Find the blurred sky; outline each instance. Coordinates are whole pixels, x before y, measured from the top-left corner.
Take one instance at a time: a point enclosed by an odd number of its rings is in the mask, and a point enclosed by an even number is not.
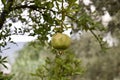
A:
[[[1,48],[2,52],[0,52],[0,55],[5,56],[3,57],[7,56],[9,58],[7,58],[9,63],[12,64],[14,63],[15,59],[16,58],[18,54],[16,54],[17,52],[18,51],[23,48],[23,46],[27,43],[25,42],[18,42],[15,44],[11,43],[7,43],[7,47],[6,45],[5,48]]]

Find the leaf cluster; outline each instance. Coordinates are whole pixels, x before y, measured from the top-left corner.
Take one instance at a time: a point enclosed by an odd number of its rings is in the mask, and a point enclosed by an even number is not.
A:
[[[14,75],[4,75],[1,71],[0,74],[0,80],[11,80],[13,76]]]
[[[7,57],[2,57],[0,54],[0,64],[2,64],[6,69],[7,67],[4,63],[8,62],[7,61],[7,59],[6,61]]]
[[[77,58],[76,59],[75,54],[71,53],[64,53],[63,55],[59,55],[55,56],[52,60],[50,57],[48,57],[45,59],[45,63],[44,65],[40,65],[36,71],[36,73],[31,75],[37,76],[41,78],[41,80],[69,80],[73,79],[76,75],[81,75],[83,72],[84,71],[81,65],[81,61]]]

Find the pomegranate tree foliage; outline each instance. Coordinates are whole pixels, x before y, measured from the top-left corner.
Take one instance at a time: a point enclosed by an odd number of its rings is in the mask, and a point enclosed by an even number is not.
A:
[[[25,48],[24,48],[18,52],[18,56],[19,55],[16,60],[16,61],[12,67],[13,67],[13,71],[12,73],[16,75],[14,75],[12,80],[27,80],[25,79],[34,80],[70,80],[75,79],[85,71],[81,64],[81,60],[76,56],[72,50],[66,50],[63,54],[59,55],[56,51],[57,50],[51,50],[51,48],[47,48],[47,47],[40,46],[40,43],[38,42],[31,42],[27,44],[26,44]],[[33,45],[35,46],[30,46]]]
[[[30,36],[37,36],[37,38],[40,42],[40,43],[44,45],[47,42],[48,38],[48,34],[50,37],[53,33],[62,32],[63,32],[69,29],[69,28],[72,29],[71,35],[72,34],[74,34],[74,32],[83,31],[90,31],[100,44],[101,47],[104,48],[103,46],[104,44],[102,41],[101,32],[105,30],[102,24],[100,22],[102,21],[96,19],[96,16],[101,16],[103,12],[102,8],[106,8],[115,19],[108,25],[110,27],[108,28],[112,33],[116,27],[119,28],[119,2],[120,4],[119,0],[109,0],[111,1],[105,0],[100,0],[102,1],[96,0],[90,0],[94,2],[92,4],[96,6],[96,10],[95,12],[91,12],[90,9],[90,5],[86,6],[84,5],[82,0],[18,0],[1,0],[3,7],[1,7],[0,14],[0,38],[1,42],[0,43],[0,47],[5,47],[7,44],[7,42],[13,42],[10,36],[15,34],[20,35],[26,34]],[[21,22],[21,27],[15,26],[13,26],[14,23],[18,23],[16,22]],[[101,33],[97,33],[97,34],[93,31],[98,31]],[[115,5],[116,3],[115,7],[112,7],[114,3]],[[22,13],[26,11],[27,13],[24,14]],[[103,3],[105,4],[100,4]]]
[[[1,47],[5,47],[6,44],[7,46],[7,42],[13,42],[11,39],[10,35],[17,34],[21,35],[26,34],[27,34],[30,36],[37,36],[37,38],[40,42],[42,44],[46,43],[48,39],[48,35],[50,36],[53,34],[51,33],[63,32],[68,29],[71,28],[73,28],[74,30],[73,24],[80,24],[77,26],[81,26],[80,28],[83,30],[89,30],[89,26],[88,25],[85,25],[86,24],[87,20],[89,24],[96,24],[96,22],[91,22],[91,18],[85,12],[85,10],[81,8],[83,6],[76,3],[76,0],[66,0],[68,1],[60,0],[53,0],[49,1],[45,0],[30,0],[32,1],[23,0],[19,1],[15,0],[11,0],[5,1],[7,0],[1,0],[3,4],[4,7],[2,8],[1,15],[0,23],[1,35]],[[82,73],[81,68],[79,64],[80,62],[75,58],[74,60],[74,55],[72,58],[66,55],[66,58],[62,57],[63,56],[58,57],[56,56],[52,62],[53,63],[56,65],[54,69],[54,65],[52,68],[52,64],[47,63],[49,68],[44,68],[46,69],[46,73],[45,74],[48,73],[47,75],[43,76],[38,75],[43,78],[40,79],[46,78],[48,80],[55,79],[71,79],[73,75],[80,75],[78,74]],[[17,26],[13,26],[13,24],[18,22],[19,21],[20,21],[22,25],[19,29]],[[79,23],[80,21],[84,21],[84,22],[85,24]],[[50,77],[51,73],[53,74],[52,78]],[[23,14],[24,11],[28,12],[25,14]],[[75,18],[75,15],[80,15],[81,13],[81,16],[76,16]],[[65,3],[68,6],[64,7]],[[56,61],[61,61],[57,63]],[[44,74],[42,71],[41,74]],[[83,14],[83,10],[84,12],[85,14]],[[49,72],[49,70],[51,70],[50,73]],[[83,28],[84,24],[85,26],[85,29],[84,26]],[[34,74],[37,75],[38,73]],[[91,30],[93,28],[92,26]],[[50,29],[54,28],[53,29],[53,30]],[[75,67],[74,68],[74,69],[71,68]],[[82,9],[82,14],[81,12]],[[68,57],[68,62],[67,60]],[[56,54],[58,54],[57,52]],[[24,16],[25,15],[27,16]],[[70,60],[72,61],[69,61]],[[63,62],[64,61],[66,62]],[[59,71],[60,70],[62,71]],[[39,72],[40,74],[40,71]],[[60,77],[57,77],[58,76]],[[68,78],[69,77],[71,78]]]
[[[92,30],[101,30],[103,29],[100,24],[90,17],[90,14],[86,13],[85,7],[82,1],[72,0],[49,0],[51,1],[45,0],[7,0],[1,0],[2,4],[3,4],[1,8],[0,15],[0,38],[1,42],[0,43],[0,47],[5,47],[7,44],[7,42],[11,42],[14,43],[11,39],[11,35],[21,35],[26,34],[30,36],[37,36],[37,39],[42,43],[40,44],[45,44],[48,39],[48,36],[50,36],[54,33],[59,32],[63,32],[69,29],[70,27],[73,31],[76,30],[83,30],[87,31],[89,30],[93,32]],[[16,24],[17,22],[21,22],[22,25],[20,26],[14,26],[15,22]],[[99,38],[94,34],[99,41],[100,42]]]
[[[7,44],[6,41],[13,42],[11,39],[10,35],[16,34],[20,34],[22,35],[27,33],[30,36],[37,36],[37,40],[38,38],[43,45],[44,43],[44,42],[48,40],[48,35],[51,36],[53,32],[54,33],[59,32],[63,32],[70,28],[73,30],[76,30],[77,28],[77,31],[82,30],[88,31],[89,30],[103,30],[103,29],[102,25],[98,22],[91,18],[91,15],[90,10],[87,14],[86,9],[87,9],[85,5],[84,5],[82,1],[72,0],[49,0],[51,1],[46,0],[42,1],[44,0],[8,0],[6,3],[6,0],[1,0],[3,4],[3,7],[1,11],[0,20],[1,20],[0,23],[1,34],[0,32],[1,46],[3,47]],[[19,22],[21,22],[22,25],[18,28],[18,26],[14,26],[13,24]],[[12,30],[11,28],[12,26]],[[26,12],[28,13],[25,13]]]

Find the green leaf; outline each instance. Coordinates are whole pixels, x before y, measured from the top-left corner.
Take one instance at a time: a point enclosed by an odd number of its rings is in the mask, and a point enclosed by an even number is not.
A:
[[[5,61],[3,60],[7,59],[7,57],[3,57],[2,60]]]
[[[2,64],[7,70],[8,68],[3,62]]]
[[[35,4],[36,5],[40,7],[42,6],[41,1],[42,0],[34,0]]]
[[[2,59],[2,56],[0,54],[0,59]]]
[[[76,2],[78,0],[65,0],[68,1],[69,4],[72,4]]]
[[[6,0],[1,0],[4,6],[5,6]]]
[[[43,14],[43,16],[44,20],[50,24],[53,24],[53,20],[50,14],[51,13],[45,13],[47,14]]]
[[[48,9],[50,9],[54,6],[53,3],[54,2],[46,2],[46,4],[44,5],[46,5]]]

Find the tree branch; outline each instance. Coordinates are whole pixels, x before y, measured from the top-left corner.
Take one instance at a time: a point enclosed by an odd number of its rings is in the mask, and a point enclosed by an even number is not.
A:
[[[34,10],[39,11],[42,9],[48,9],[44,7],[40,7],[35,5],[28,5],[30,6],[26,5],[20,5],[15,7],[11,9],[14,10],[21,9],[25,9],[26,8]],[[49,8],[50,11],[55,12],[54,10],[50,9]]]
[[[22,9],[27,8],[29,8],[35,10],[42,9],[46,9],[43,7],[39,7],[35,5],[29,5],[31,6],[25,5],[19,5],[21,6],[17,6],[12,9],[15,10],[20,9],[24,8]]]
[[[27,6],[29,5],[22,5],[14,7],[12,7],[13,3],[13,0],[8,0],[6,5],[4,5],[4,8],[1,14],[0,15],[0,29],[2,29],[3,25],[6,20],[6,18],[11,11],[23,8],[24,9],[25,8],[29,8],[35,10],[39,10],[41,8],[42,9],[46,9],[44,7],[40,7],[33,5]]]
[[[2,29],[4,23],[6,19],[6,18],[10,12],[10,10],[13,4],[13,0],[7,0],[7,2],[4,6],[4,8],[1,14],[0,15],[0,29]]]
[[[48,9],[44,7],[40,7],[35,5],[18,5],[14,7],[12,7],[13,0],[8,0],[8,3],[10,4],[4,5],[8,7],[4,7],[4,8],[0,16],[0,29],[2,29],[4,23],[6,19],[6,18],[11,11],[16,10],[28,8],[34,10],[42,12],[42,11],[39,10],[44,9]],[[54,12],[56,11],[53,11],[51,8],[50,11]]]

